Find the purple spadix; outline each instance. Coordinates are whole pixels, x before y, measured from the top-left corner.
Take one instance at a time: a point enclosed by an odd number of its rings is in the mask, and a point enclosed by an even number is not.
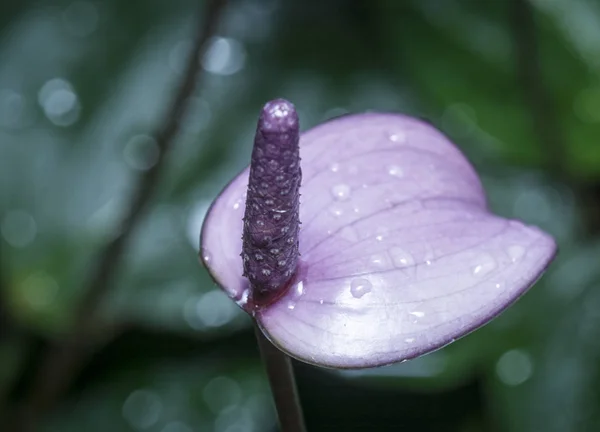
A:
[[[288,101],[278,99],[266,104],[261,113],[258,123],[251,160],[243,227],[242,248],[243,274],[250,281],[252,301],[257,302],[268,301],[282,294],[291,278],[296,273],[298,260],[299,210],[299,190],[301,182],[301,174],[299,152],[299,122],[295,107]]]

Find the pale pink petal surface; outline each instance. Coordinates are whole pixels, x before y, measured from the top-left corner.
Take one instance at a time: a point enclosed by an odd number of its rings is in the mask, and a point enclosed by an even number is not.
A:
[[[257,312],[255,317],[270,340],[293,357],[322,366],[352,368],[376,366],[412,358],[440,347],[484,324],[511,304],[537,280],[555,254],[555,244],[552,238],[536,228],[497,217],[488,212],[482,187],[474,170],[456,147],[430,125],[406,116],[387,114],[362,114],[339,118],[319,126],[303,134],[300,141],[303,176],[301,191],[300,269],[290,291],[278,302]],[[210,209],[202,232],[202,257],[217,283],[242,306],[247,299],[248,282],[242,275],[241,247],[242,221],[248,174],[246,169],[229,184]]]

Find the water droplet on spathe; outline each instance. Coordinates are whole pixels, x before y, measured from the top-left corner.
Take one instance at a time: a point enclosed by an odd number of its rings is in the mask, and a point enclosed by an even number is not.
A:
[[[389,137],[390,141],[397,142],[403,142],[406,140],[406,136],[404,132],[397,132],[389,135]]]
[[[395,165],[391,165],[393,166],[388,167],[388,174],[390,174],[392,176],[398,177],[402,177],[404,173],[402,169],[399,167]]]
[[[335,173],[336,172],[338,172],[340,168],[340,165],[337,163],[332,163],[330,166],[330,170]]]
[[[211,253],[208,250],[204,249],[201,251],[202,259],[206,264],[210,264],[212,257]]]
[[[475,265],[472,270],[473,275],[477,277],[481,277],[489,273],[495,269],[497,265],[496,260],[490,255],[485,254],[479,261],[478,264]]]
[[[350,285],[350,290],[353,297],[357,298],[361,298],[368,293],[370,293],[372,289],[372,285],[370,281],[366,279],[362,278],[358,278],[353,280]]]
[[[407,338],[405,339],[405,343],[413,343],[415,340],[415,338],[411,337],[412,338]]]
[[[424,311],[416,310],[415,311],[409,312],[409,314],[411,317],[411,321],[412,323],[416,323],[418,322],[426,316],[426,314]]]
[[[329,211],[330,211],[331,214],[336,217],[341,217],[343,213],[343,209],[340,207],[336,205],[334,206],[332,206]]]
[[[241,297],[237,300],[236,299],[236,304],[241,307],[243,308],[248,302],[250,290],[249,289],[245,289],[242,293]]]
[[[397,247],[390,248],[390,254],[392,258],[393,262],[396,267],[404,267],[409,266],[414,264],[414,259],[410,253],[401,248]]]
[[[375,265],[380,267],[384,265],[386,261],[385,256],[381,254],[374,254],[371,258],[371,263]]]
[[[332,187],[331,192],[335,200],[342,201],[349,199],[351,190],[349,186],[345,184],[339,184]]]
[[[520,245],[513,245],[509,247],[508,246],[507,253],[513,263],[517,261],[524,256],[526,251],[524,247]]]

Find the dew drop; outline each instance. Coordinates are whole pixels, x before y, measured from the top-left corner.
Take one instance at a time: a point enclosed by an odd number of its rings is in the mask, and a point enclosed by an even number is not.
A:
[[[324,302],[323,298],[322,300],[321,298],[319,301],[319,305],[320,303],[322,305]]]
[[[377,237],[376,235],[376,239],[377,241],[381,241],[383,240],[383,236],[382,235],[378,235]]]
[[[359,279],[355,279],[351,282],[350,289],[352,296],[356,298],[362,298],[365,294],[370,293],[372,289],[372,285],[370,281],[366,279],[362,278],[357,278]]]
[[[338,217],[342,216],[343,212],[343,210],[338,206],[332,206],[329,211],[333,216]]]
[[[385,256],[381,254],[374,254],[371,258],[371,262],[373,265],[380,266],[380,267],[384,265],[386,260],[385,261]]]
[[[503,283],[496,283],[495,286],[496,289],[501,289],[503,287]]]
[[[331,192],[335,200],[342,201],[349,199],[351,190],[349,186],[345,184],[339,184],[332,187]]]
[[[242,294],[238,300],[236,300],[236,304],[241,307],[245,307],[248,302],[250,290],[249,289],[245,289],[242,293]]]
[[[395,142],[403,142],[406,140],[406,136],[404,132],[397,132],[389,135],[389,137],[390,141]]]
[[[508,246],[507,252],[512,262],[516,262],[517,261],[524,256],[526,251],[524,247],[520,245],[513,245],[509,247]]]
[[[203,263],[210,264],[212,257],[211,253],[208,250],[204,249],[203,248],[201,255]]]
[[[332,163],[330,166],[330,170],[335,173],[339,171],[340,167],[339,163]]]
[[[410,337],[412,338],[407,338],[405,339],[405,343],[413,343],[415,340],[415,338],[414,338]]]
[[[481,277],[489,273],[496,268],[497,264],[494,258],[490,255],[486,254],[480,260],[477,265],[474,266],[472,270],[473,275],[477,277]]]
[[[426,315],[424,311],[421,311],[417,310],[409,313],[409,314],[411,317],[411,322],[416,323],[420,320],[424,318]]]
[[[404,174],[403,170],[399,167],[395,165],[393,165],[388,167],[388,174],[392,176],[398,177],[402,177]]]
[[[396,267],[404,267],[409,266],[414,264],[414,260],[411,254],[403,249],[398,247],[394,247],[390,249],[390,253],[393,262]]]

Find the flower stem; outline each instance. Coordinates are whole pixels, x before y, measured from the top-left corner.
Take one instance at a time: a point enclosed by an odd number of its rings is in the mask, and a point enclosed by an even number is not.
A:
[[[513,40],[516,57],[516,71],[522,90],[523,96],[531,117],[534,131],[537,135],[540,146],[540,154],[546,158],[547,169],[555,175],[566,177],[564,163],[565,159],[564,136],[559,119],[557,115],[552,96],[547,85],[545,84],[540,56],[539,39],[534,8],[528,0],[513,0],[511,5]]]
[[[301,404],[298,396],[291,358],[276,347],[266,338],[258,326],[256,326],[255,331],[261,355],[269,380],[282,432],[306,432],[303,416]]]

